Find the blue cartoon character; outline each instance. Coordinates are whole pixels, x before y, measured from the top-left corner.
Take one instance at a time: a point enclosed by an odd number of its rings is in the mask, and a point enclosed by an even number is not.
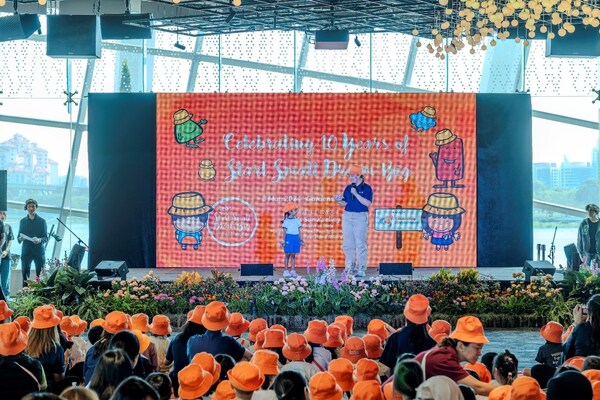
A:
[[[185,146],[189,148],[198,148],[200,143],[205,140],[198,137],[203,134],[203,128],[200,126],[208,123],[207,119],[203,119],[198,122],[192,121],[193,114],[191,114],[185,109],[180,109],[174,113],[174,133],[176,142],[180,144],[185,143]]]
[[[204,198],[200,193],[194,192],[182,192],[174,195],[172,199],[172,206],[166,211],[171,217],[172,224],[175,228],[175,236],[177,241],[183,250],[187,249],[188,244],[192,244],[194,250],[198,250],[200,244],[203,236],[202,231],[207,225],[209,214],[213,209],[211,206],[206,205]]]
[[[460,138],[449,129],[443,129],[436,133],[435,138],[435,145],[438,146],[438,151],[429,154],[435,168],[436,174],[436,178],[444,183],[434,184],[433,188],[448,188],[450,183],[450,188],[464,188],[464,185],[455,182],[464,178],[464,149],[463,140]]]
[[[410,115],[409,118],[411,122],[411,127],[418,132],[423,132],[431,128],[436,126],[436,109],[430,106],[426,106],[420,112],[416,113]]]
[[[460,233],[458,231],[462,221],[462,214],[466,211],[459,206],[458,199],[453,194],[447,193],[432,193],[428,198],[427,203],[423,208],[422,216],[423,236],[425,240],[431,239],[431,243],[436,246],[436,250],[449,250],[449,246],[455,241],[460,239]]]

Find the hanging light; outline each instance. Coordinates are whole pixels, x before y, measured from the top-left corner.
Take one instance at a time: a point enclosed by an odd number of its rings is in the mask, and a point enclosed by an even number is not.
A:
[[[47,1],[48,0],[38,0],[38,4],[42,6],[46,5]]]

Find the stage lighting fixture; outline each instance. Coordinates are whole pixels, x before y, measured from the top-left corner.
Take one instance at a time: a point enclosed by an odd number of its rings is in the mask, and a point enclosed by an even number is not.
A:
[[[359,39],[358,36],[355,36],[354,42],[357,47],[361,47],[362,44]]]
[[[235,17],[236,13],[233,9],[234,8],[230,8],[229,14],[228,15],[225,20],[225,22],[229,24],[233,19]]]
[[[185,45],[181,43],[177,40],[175,44],[174,43],[174,47],[178,49],[183,51],[186,50],[186,46]]]

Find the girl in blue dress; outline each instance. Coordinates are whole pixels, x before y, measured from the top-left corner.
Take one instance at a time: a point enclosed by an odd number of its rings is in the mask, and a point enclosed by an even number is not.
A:
[[[300,234],[301,222],[297,217],[298,211],[298,207],[296,203],[290,202],[285,205],[284,210],[284,218],[282,222],[283,234],[284,239],[281,243],[285,254],[285,269],[283,273],[283,277],[297,276],[297,273],[295,272],[296,256],[300,251],[300,247],[304,244]],[[291,263],[291,267],[289,270],[288,268]]]

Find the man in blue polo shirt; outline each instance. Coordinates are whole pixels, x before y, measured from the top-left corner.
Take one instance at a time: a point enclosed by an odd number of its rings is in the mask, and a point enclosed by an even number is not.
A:
[[[187,346],[187,355],[190,362],[196,353],[207,352],[214,356],[218,354],[228,354],[237,362],[241,360],[250,360],[253,354],[231,336],[222,334],[222,330],[228,326],[230,315],[224,303],[218,301],[214,301],[206,306],[202,319],[202,324],[207,330],[204,334],[192,336],[188,341]]]
[[[361,277],[365,275],[368,257],[367,237],[368,223],[368,209],[372,202],[373,196],[372,188],[364,182],[364,177],[360,166],[354,165],[349,168],[347,174],[351,182],[345,189],[342,195],[334,195],[336,202],[345,208],[342,218],[343,244],[343,250],[345,254],[345,269],[349,274]]]

